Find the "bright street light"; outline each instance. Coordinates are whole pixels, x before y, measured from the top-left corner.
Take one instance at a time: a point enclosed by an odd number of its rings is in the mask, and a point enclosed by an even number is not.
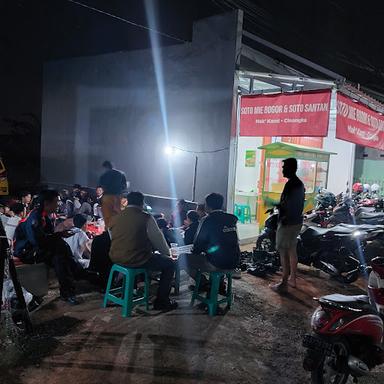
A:
[[[164,152],[165,154],[170,156],[179,154],[181,151],[181,150],[173,146],[167,146],[164,148]]]

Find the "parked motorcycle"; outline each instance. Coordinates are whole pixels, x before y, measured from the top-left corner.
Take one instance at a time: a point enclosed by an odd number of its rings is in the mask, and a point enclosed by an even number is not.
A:
[[[344,283],[351,283],[357,280],[357,279],[366,266],[367,239],[373,241],[376,236],[381,235],[381,238],[375,240],[375,246],[370,246],[369,251],[370,259],[375,256],[378,248],[382,243],[384,246],[384,227],[369,225],[350,225],[344,224],[329,228],[322,228],[305,224],[299,236],[297,248],[298,260],[301,264],[311,265],[321,270]],[[256,244],[256,250],[270,252],[275,252],[277,224],[278,220],[278,215],[275,211],[266,220],[265,227],[258,238]]]
[[[276,242],[276,234],[278,223],[278,210],[276,209],[270,215],[265,222],[264,228],[257,238],[256,245],[256,249],[262,251],[273,252],[277,249],[275,248]]]
[[[271,252],[276,251],[275,246],[276,232],[278,224],[278,210],[276,209],[270,215],[266,220],[263,229],[259,235],[256,242],[256,249],[264,251]],[[329,219],[331,213],[328,209],[324,209],[311,212],[307,212],[304,217],[305,224],[323,227],[327,227]]]
[[[349,227],[340,225],[330,228],[322,228],[310,226],[304,226],[302,231],[298,239],[297,251],[298,261],[302,264],[316,267],[326,273],[342,282],[348,284],[356,281],[362,271],[364,264],[363,260],[360,260],[360,256],[367,232],[360,228],[358,229],[354,226]]]
[[[337,294],[327,295],[318,299],[319,306],[312,315],[311,324],[313,334],[304,336],[303,344],[306,349],[306,353],[303,364],[305,370],[311,371],[312,384],[345,384],[351,375],[357,383],[357,378],[366,375],[376,366],[384,364],[383,328],[384,312],[384,258],[379,257],[372,260],[371,266],[372,270],[369,277],[368,286],[369,295],[348,296]]]
[[[384,225],[384,212],[377,211],[375,207],[365,207],[361,206],[354,209],[354,202],[350,199],[346,199],[341,204],[334,208],[332,214],[329,218],[327,224],[328,226],[337,225],[341,223],[352,224],[359,224]]]

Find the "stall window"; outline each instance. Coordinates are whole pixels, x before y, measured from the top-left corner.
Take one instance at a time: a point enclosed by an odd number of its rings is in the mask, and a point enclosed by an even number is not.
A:
[[[264,191],[266,192],[281,193],[287,180],[283,177],[282,172],[283,159],[272,158],[266,160],[265,180]],[[304,184],[307,193],[313,193],[315,188],[316,166],[316,162],[308,160],[298,160],[298,167],[297,176],[301,179]]]
[[[317,191],[322,188],[326,189],[327,187],[327,180],[328,166],[328,162],[318,162],[317,165],[316,185],[316,187]]]
[[[305,160],[298,160],[298,167],[297,176],[301,179],[304,184],[306,191],[306,193],[313,193],[314,191],[315,186],[316,168],[316,163],[315,161]]]
[[[286,181],[282,174],[282,163],[283,159],[279,158],[270,158],[266,160],[264,191],[267,192],[280,193],[283,191],[284,185]]]

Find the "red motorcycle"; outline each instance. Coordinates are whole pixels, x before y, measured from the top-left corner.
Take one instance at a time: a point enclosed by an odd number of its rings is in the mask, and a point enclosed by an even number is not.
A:
[[[383,329],[384,311],[384,257],[379,257],[372,260],[368,284],[369,295],[351,296],[336,294],[321,297],[318,301],[320,305],[312,315],[311,324],[313,332],[311,335],[304,335],[303,344],[307,349],[303,365],[305,369],[311,372],[312,384],[345,384],[351,375],[357,383],[357,378],[366,375],[376,366],[384,363]]]

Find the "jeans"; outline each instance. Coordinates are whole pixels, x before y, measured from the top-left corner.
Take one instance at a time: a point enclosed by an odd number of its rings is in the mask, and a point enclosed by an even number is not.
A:
[[[149,260],[144,264],[139,267],[144,268],[153,271],[161,271],[160,281],[156,300],[157,302],[166,303],[169,301],[169,297],[171,289],[172,280],[175,272],[176,265],[174,261],[170,257],[157,254],[153,254],[150,260]]]
[[[67,298],[71,296],[74,296],[75,292],[74,276],[78,271],[78,267],[69,246],[63,239],[58,238],[53,241],[50,241],[44,249],[39,250],[36,256],[36,262],[44,262],[54,268],[59,283],[61,296]]]
[[[180,268],[186,271],[191,278],[195,279],[198,269],[202,272],[214,272],[220,269],[217,268],[209,262],[205,254],[183,254],[179,259],[179,264]]]

